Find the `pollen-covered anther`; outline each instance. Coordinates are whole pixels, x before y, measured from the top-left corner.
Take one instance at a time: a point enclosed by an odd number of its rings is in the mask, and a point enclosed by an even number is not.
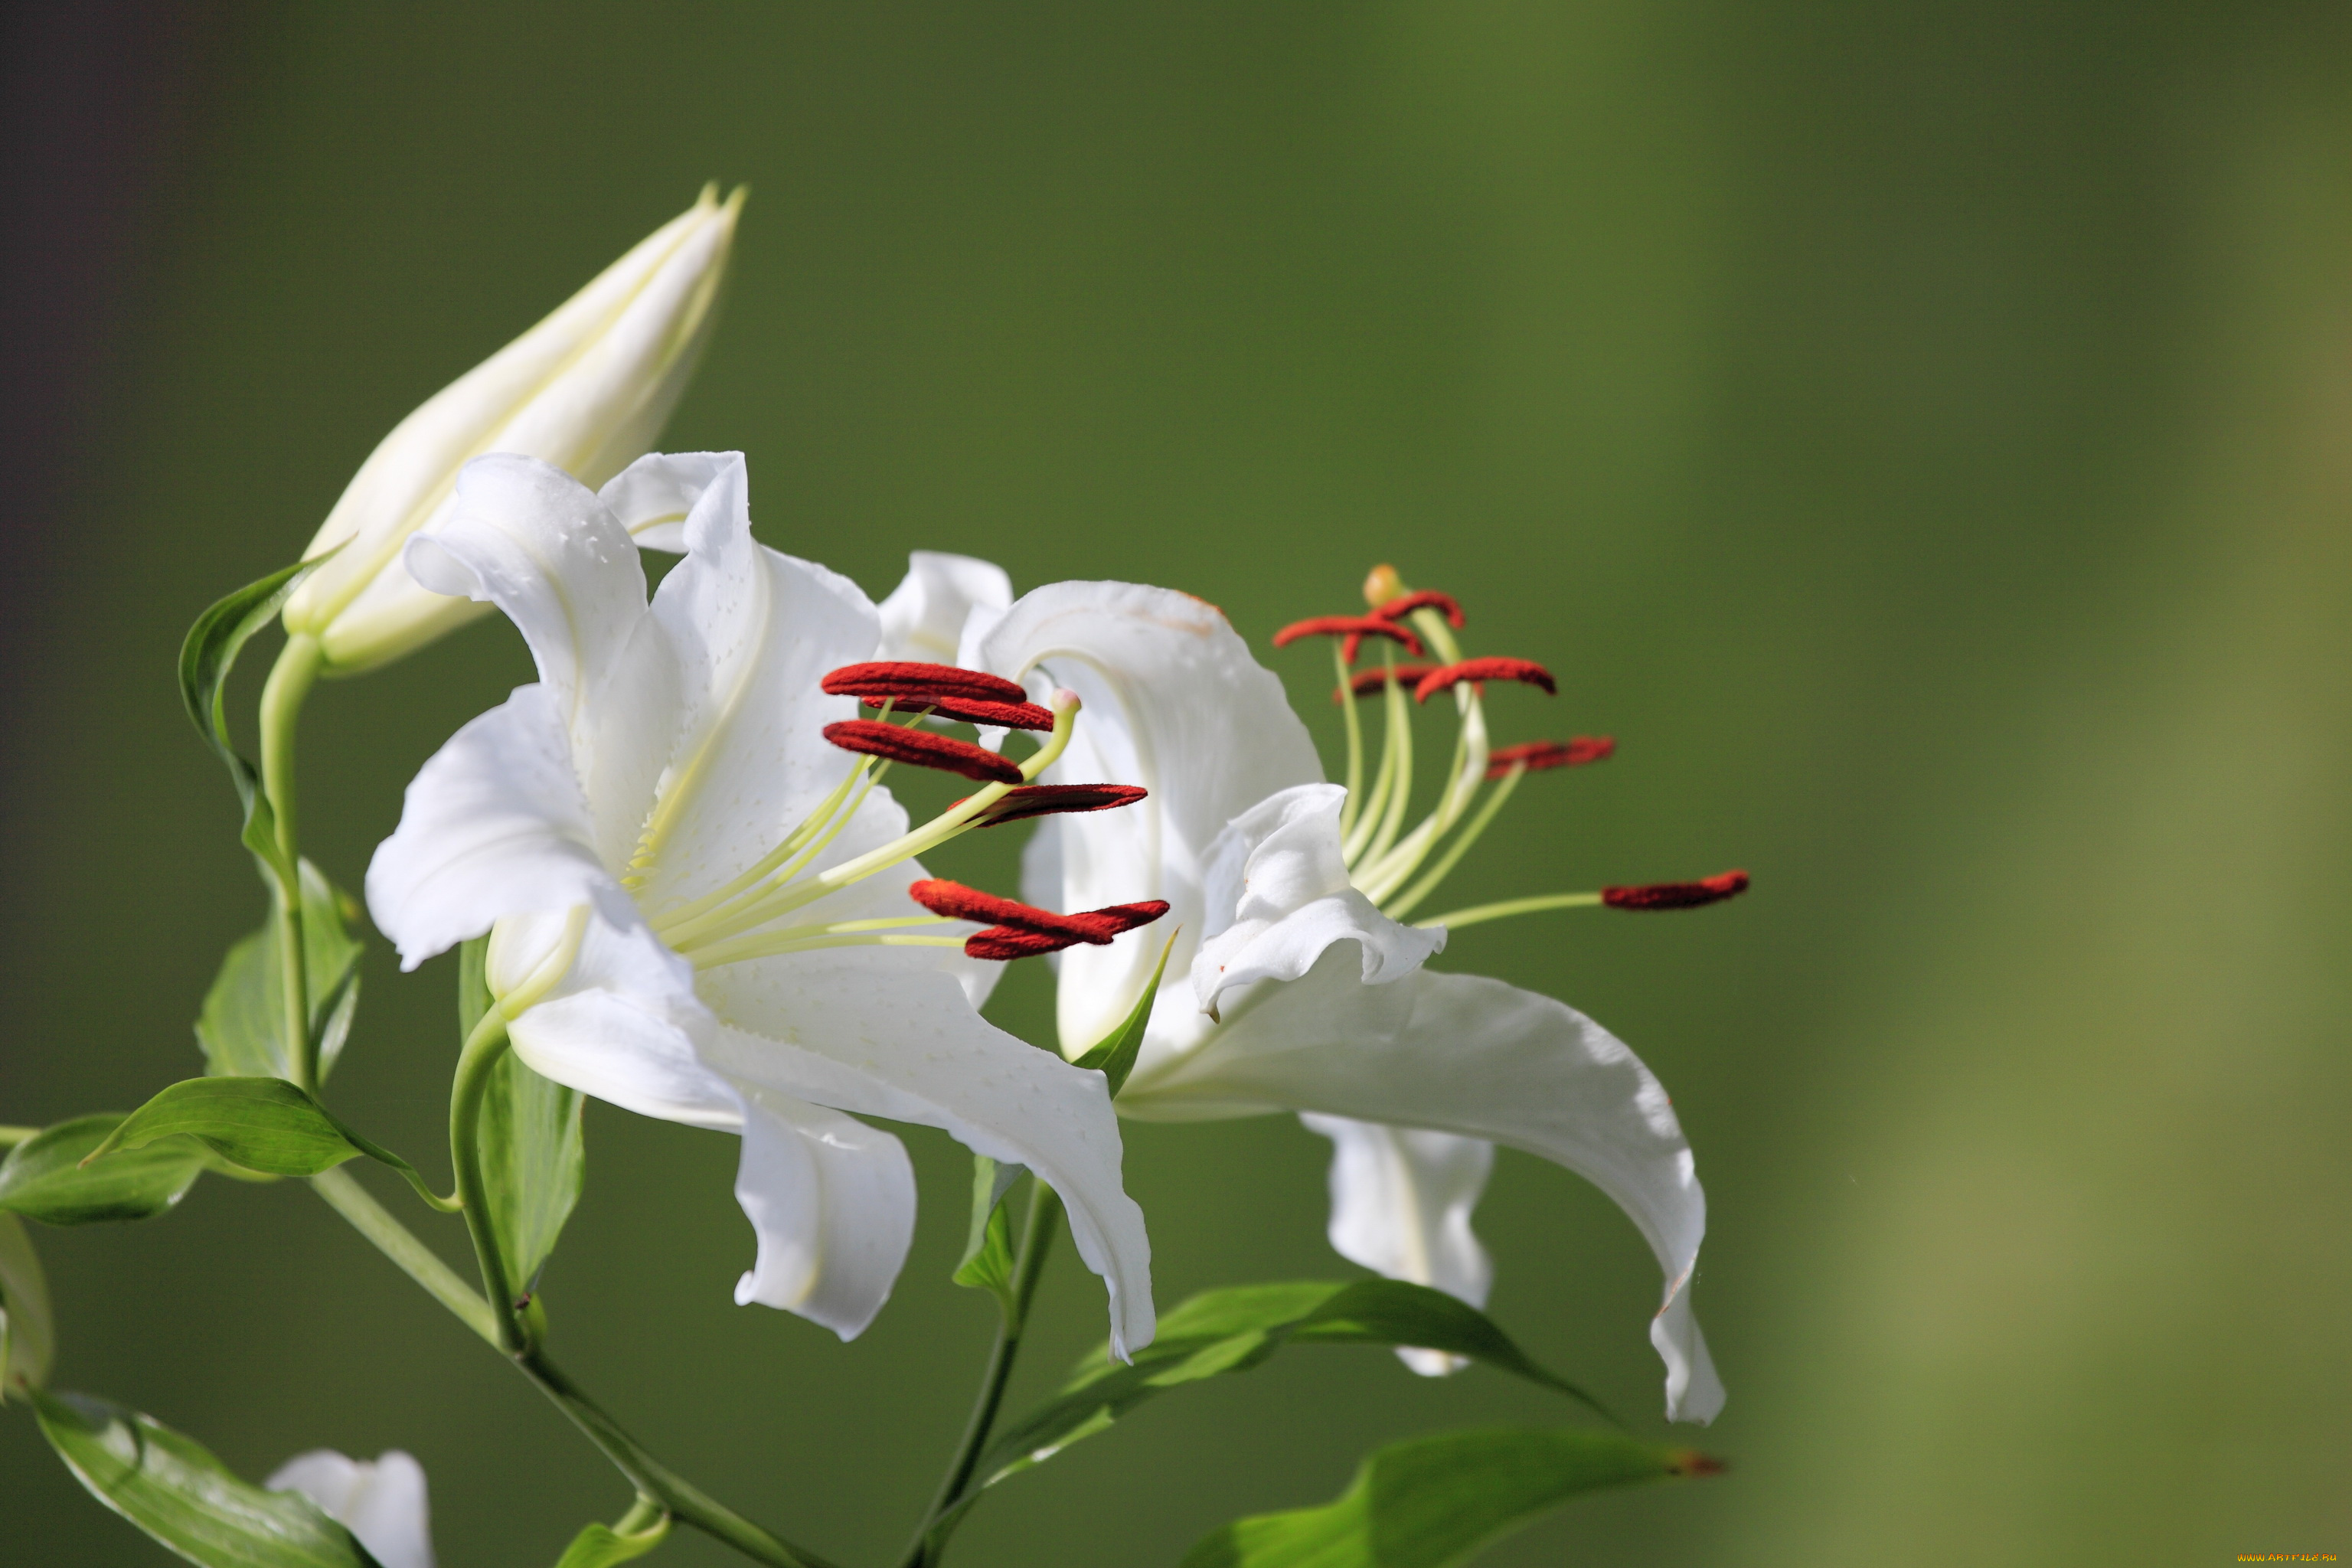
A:
[[[955,919],[992,922],[992,928],[974,934],[965,943],[966,955],[982,960],[1006,960],[1059,950],[1080,942],[1103,946],[1123,932],[1159,919],[1171,907],[1161,900],[1115,906],[1067,915],[1056,914],[942,879],[927,879],[909,884],[908,896],[931,912]]]
[[[1140,786],[1105,784],[1024,785],[1011,790],[985,811],[976,825],[986,827],[1046,815],[1108,810],[1131,805],[1147,797],[1148,791]]]
[[[897,698],[864,698],[866,706],[877,709],[891,701],[903,710],[927,711],[938,717],[981,725],[1050,731],[1055,717],[1046,708],[1029,702],[1003,702],[950,697]]]
[[[1436,590],[1420,590],[1397,595],[1376,605],[1370,612],[1375,618],[1396,621],[1418,609],[1433,608],[1442,611],[1449,626],[1458,630],[1465,625],[1464,613],[1458,602],[1451,595]]]
[[[1549,694],[1557,693],[1556,681],[1548,669],[1534,661],[1507,657],[1485,657],[1467,659],[1434,669],[1419,681],[1413,694],[1416,701],[1424,703],[1433,696],[1465,680],[1482,684],[1491,680],[1507,680],[1537,686]]]
[[[825,740],[838,748],[913,765],[954,773],[979,782],[1019,784],[1024,777],[1017,763],[967,742],[881,721],[855,720],[827,724],[822,732]]]
[[[1344,696],[1367,697],[1380,694],[1391,680],[1409,689],[1415,685],[1424,677],[1441,667],[1424,663],[1408,662],[1391,667],[1367,669],[1354,673],[1345,692],[1335,688],[1332,700],[1335,705],[1342,701]]]
[[[1272,641],[1276,647],[1312,636],[1339,636],[1349,639],[1345,653],[1350,662],[1363,636],[1381,637],[1398,643],[1416,658],[1425,655],[1419,637],[1409,627],[1370,616],[1315,616],[1286,626],[1275,633]]]
[[[1585,765],[1612,757],[1616,747],[1612,737],[1578,737],[1564,742],[1546,741],[1528,742],[1498,749],[1490,753],[1486,777],[1490,780],[1501,779],[1517,766],[1529,772]]]
[[[1694,881],[1662,883],[1626,887],[1604,887],[1600,896],[1605,907],[1639,910],[1676,910],[1701,907],[1731,899],[1749,889],[1750,878],[1745,870],[1735,869]]]
[[[919,661],[873,661],[840,667],[827,673],[821,681],[822,689],[830,694],[882,700],[894,698],[903,705],[929,705],[945,698],[1003,703],[1024,703],[1028,693],[1016,682],[982,671]]]

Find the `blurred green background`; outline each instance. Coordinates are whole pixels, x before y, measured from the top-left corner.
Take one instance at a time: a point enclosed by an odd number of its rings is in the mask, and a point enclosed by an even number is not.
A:
[[[188,1025],[222,949],[262,915],[224,780],[178,714],[171,656],[202,605],[291,557],[379,435],[718,178],[753,186],[727,320],[666,445],[748,450],[761,535],[887,592],[911,546],[989,554],[1020,584],[1108,574],[1178,585],[1222,605],[1246,636],[1349,605],[1376,559],[1465,599],[1480,647],[1540,658],[1564,677],[1558,702],[1502,695],[1505,736],[1613,731],[1608,767],[1530,781],[1459,900],[1749,868],[1749,899],[1674,920],[1566,915],[1465,931],[1441,962],[1563,995],[1633,1042],[1673,1089],[1712,1201],[1696,1300],[1731,1394],[1706,1443],[1731,1475],[1588,1500],[1492,1552],[1492,1563],[2221,1563],[2242,1552],[2352,1550],[2347,817],[2352,742],[2352,12],[2320,5],[1566,3],[1549,5],[807,6],[751,4],[250,6],[214,53],[185,165],[16,644],[0,1121],[126,1107],[199,1066]],[[256,1476],[310,1446],[422,1457],[446,1565],[544,1562],[625,1489],[551,1408],[299,1187],[206,1184],[160,1222],[39,1236],[62,1318],[58,1382],[151,1410]],[[730,1195],[734,1142],[594,1107],[588,1194],[548,1277],[558,1353],[657,1451],[723,1499],[853,1565],[895,1552],[961,1425],[992,1309],[944,1281],[962,1226],[963,1163],[943,1139],[911,1135],[927,1207],[898,1300],[856,1344],[729,1296],[752,1240]],[[1165,1563],[1227,1517],[1327,1499],[1376,1442],[1450,1425],[1556,1419],[1559,1406],[1489,1373],[1425,1384],[1380,1352],[1318,1349],[1167,1402],[992,1496],[958,1546],[971,1563]],[[1493,1310],[1530,1348],[1661,1433],[1653,1264],[1629,1224],[1565,1172],[1506,1153],[1478,1223],[1501,1268]],[[1163,1306],[1209,1284],[1349,1272],[1323,1246],[1325,1144],[1286,1120],[1129,1131]],[[502,622],[312,700],[304,758],[309,848],[354,887],[418,762],[529,668]],[[446,961],[404,979],[376,942],[337,1105],[436,1170],[454,1023]],[[8,1414],[0,1420],[0,1510],[15,1563],[160,1563]],[[1064,1252],[1021,1388],[1039,1391],[1101,1331],[1100,1289]],[[1328,733],[1320,653],[1265,654]],[[1009,982],[1001,1018],[1042,1032],[1045,975]],[[1010,844],[941,862],[1009,888]],[[681,1535],[664,1562],[734,1560]]]

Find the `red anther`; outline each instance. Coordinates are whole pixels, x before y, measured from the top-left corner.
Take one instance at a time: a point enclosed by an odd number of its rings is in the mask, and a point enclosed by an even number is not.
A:
[[[1003,702],[948,697],[896,698],[900,709],[912,711],[927,710],[939,717],[977,724],[1050,731],[1055,720],[1050,710],[1030,702]],[[877,709],[894,699],[866,697],[865,705]]]
[[[1044,936],[1009,927],[998,926],[974,934],[966,940],[963,950],[968,957],[986,961],[1006,962],[1058,951],[1071,944],[1070,939]]]
[[[979,782],[1018,784],[1024,779],[1020,768],[1011,760],[964,741],[880,721],[855,720],[826,724],[822,732],[826,741],[843,749],[919,766],[954,773]]]
[[[1354,645],[1362,636],[1377,636],[1396,641],[1416,657],[1423,656],[1424,651],[1417,636],[1409,627],[1369,616],[1323,616],[1297,622],[1279,629],[1271,640],[1278,647],[1309,636],[1343,636],[1351,640],[1346,656],[1352,660]]]
[[[1052,814],[1098,811],[1124,806],[1146,798],[1148,791],[1140,786],[1097,784],[1093,784],[1025,785],[1011,790],[985,813],[978,825],[987,826]]]
[[[1420,608],[1430,607],[1443,611],[1448,625],[1457,630],[1465,626],[1464,612],[1456,600],[1447,594],[1433,590],[1421,590],[1402,595],[1382,603],[1372,609],[1371,616],[1381,619],[1395,621]]]
[[[931,706],[942,699],[1018,704],[1025,702],[1027,692],[1013,681],[987,673],[956,667],[913,661],[877,661],[843,666],[827,673],[821,681],[822,689],[830,694],[899,700],[902,705]]]
[[[1601,889],[1601,902],[1607,907],[1637,910],[1673,910],[1700,907],[1730,899],[1747,890],[1751,879],[1745,870],[1735,869],[1695,881],[1662,883],[1630,887],[1606,887]]]
[[[1577,737],[1565,742],[1547,741],[1523,742],[1491,752],[1486,776],[1489,781],[1503,778],[1516,766],[1522,766],[1528,772],[1582,765],[1605,760],[1614,753],[1613,737]]]
[[[1119,934],[1161,917],[1171,906],[1161,900],[1115,906],[1063,916],[944,879],[929,878],[908,885],[911,899],[933,912],[951,918],[994,922],[992,927],[966,940],[966,955],[980,959],[1006,960],[1059,950],[1081,942],[1106,945]]]
[[[1679,1450],[1670,1456],[1668,1468],[1670,1473],[1685,1477],[1700,1478],[1724,1474],[1728,1468],[1727,1461],[1696,1450]]]
[[[1548,693],[1556,693],[1556,681],[1547,669],[1533,661],[1513,658],[1486,657],[1464,660],[1432,671],[1418,683],[1413,694],[1416,701],[1424,703],[1433,695],[1463,681],[1512,680],[1537,686]]]
[[[1408,663],[1358,671],[1351,676],[1348,693],[1359,698],[1379,694],[1391,679],[1409,688],[1440,667],[1423,663]],[[1336,705],[1341,701],[1344,693],[1335,688],[1332,700]]]

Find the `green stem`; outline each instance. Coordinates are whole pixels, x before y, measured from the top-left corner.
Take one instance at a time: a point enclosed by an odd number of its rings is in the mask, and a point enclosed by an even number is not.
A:
[[[315,1046],[309,1013],[294,775],[296,728],[300,707],[318,674],[323,658],[317,639],[305,634],[291,635],[265,683],[260,704],[262,784],[272,811],[280,861],[274,910],[281,958],[281,994],[290,1080],[309,1091],[317,1089]]]
[[[548,1360],[543,1352],[534,1349],[516,1355],[516,1363],[644,1495],[656,1499],[674,1517],[772,1568],[832,1568],[825,1560],[795,1547],[717,1502],[653,1458]]]
[[[478,1126],[491,1071],[509,1047],[508,1019],[495,1005],[483,1015],[462,1048],[452,1093],[450,1121],[451,1154],[457,1195],[463,1206],[487,1297],[496,1319],[496,1342],[508,1355],[520,1356],[531,1348],[531,1338],[515,1302],[514,1283],[509,1279],[489,1211],[488,1187],[478,1153]]]
[[[614,1534],[625,1537],[643,1534],[666,1517],[667,1510],[657,1499],[640,1493],[625,1514],[611,1527]]]
[[[38,1134],[41,1129],[36,1127],[9,1125],[0,1127],[0,1147],[11,1147],[28,1141]]]
[[[432,1296],[481,1338],[495,1346],[499,1342],[498,1321],[488,1302],[378,1202],[346,1171],[338,1167],[310,1179],[312,1188],[331,1206]]]
[[[793,1546],[709,1497],[652,1457],[536,1348],[510,1353],[509,1359],[574,1423],[638,1490],[673,1516],[773,1568],[832,1568],[824,1560]],[[512,1314],[498,1312],[344,1172],[337,1168],[310,1180],[313,1189],[382,1251],[488,1343],[499,1346]]]
[[[945,1541],[931,1539],[932,1528],[962,1500],[997,1417],[1021,1344],[1026,1321],[1061,1215],[1059,1196],[1042,1179],[1033,1178],[1033,1189],[1009,1300],[1002,1301],[1003,1315],[972,1413],[955,1457],[904,1561],[904,1568],[929,1568],[944,1550]]]

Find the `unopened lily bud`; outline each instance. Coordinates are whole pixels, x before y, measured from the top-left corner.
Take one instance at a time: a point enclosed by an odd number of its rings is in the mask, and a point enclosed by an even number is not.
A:
[[[493,452],[520,453],[562,468],[592,488],[600,487],[650,448],[685,389],[710,331],[744,192],[720,202],[713,185],[686,212],[646,237],[543,321],[411,413],[380,444],[362,466],[304,553],[310,560],[342,546],[296,589],[284,610],[288,632],[317,638],[329,673],[355,673],[406,654],[489,608],[484,603],[427,592],[413,580],[402,562],[403,545],[448,505],[459,469],[472,458]]]

